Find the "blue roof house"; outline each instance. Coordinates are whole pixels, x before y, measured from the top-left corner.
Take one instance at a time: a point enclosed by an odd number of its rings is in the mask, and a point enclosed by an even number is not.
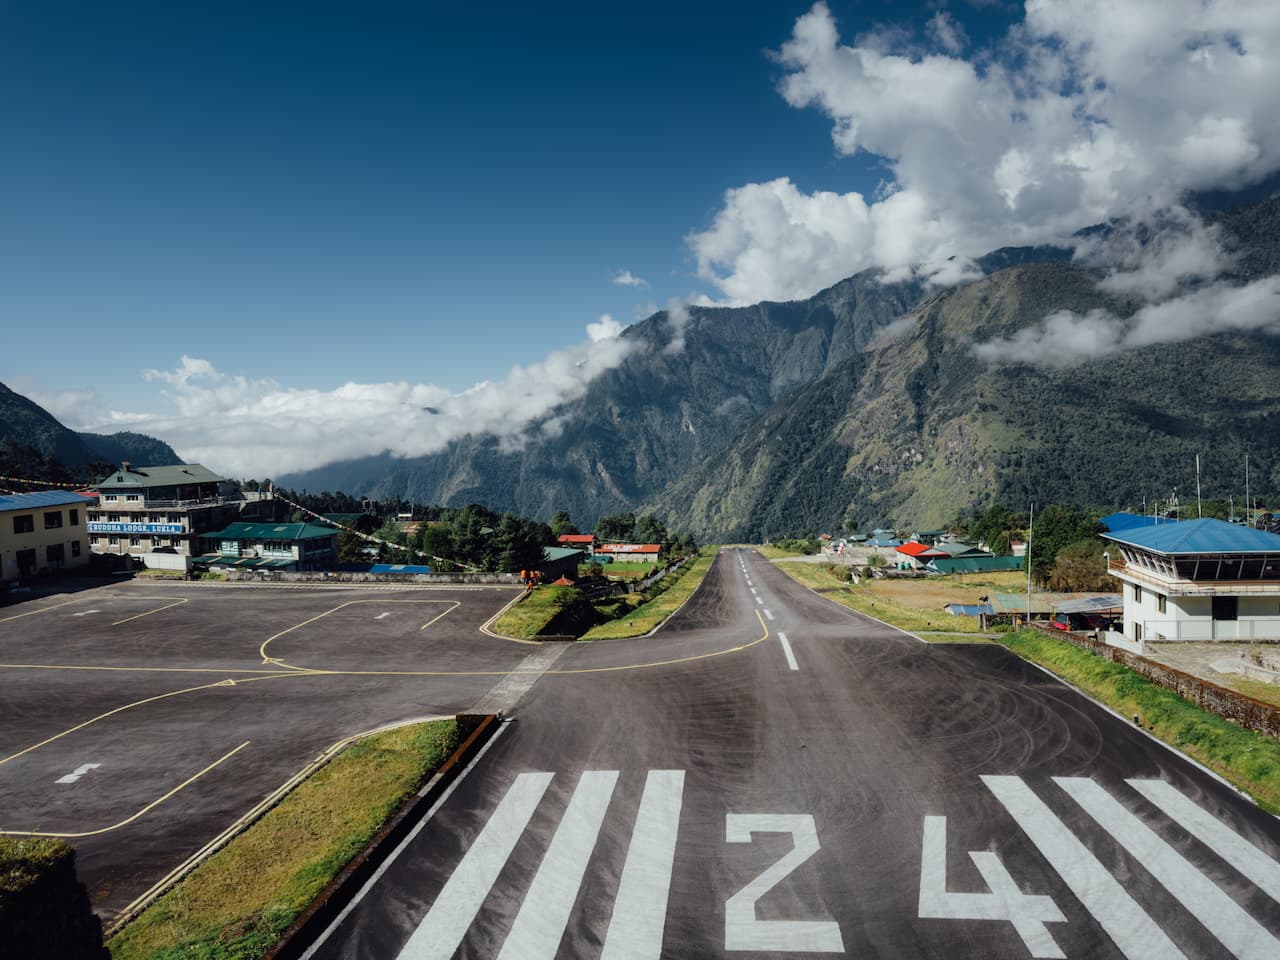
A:
[[[1109,570],[1123,585],[1124,638],[1112,634],[1107,641],[1138,650],[1148,641],[1243,641],[1280,639],[1280,535],[1209,518],[1116,529],[1102,535],[1110,542]]]

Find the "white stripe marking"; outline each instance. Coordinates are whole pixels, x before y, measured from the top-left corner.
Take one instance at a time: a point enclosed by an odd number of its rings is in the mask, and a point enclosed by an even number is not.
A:
[[[308,947],[298,960],[310,960],[323,946],[338,927],[358,905],[409,845],[433,818],[436,813],[507,729],[507,724],[502,722],[488,741],[480,748],[461,773],[444,789],[422,818],[383,862],[317,939]],[[419,790],[419,796],[424,796],[431,783]]]
[[[384,612],[373,618],[376,620],[380,620],[385,618],[390,615],[388,612]]]
[[[775,618],[771,611],[767,609],[763,609],[764,614],[768,620],[773,621]]]
[[[798,665],[791,647],[785,633],[779,631],[778,637],[785,655],[789,668],[793,671],[798,671]]]
[[[684,770],[651,770],[647,777],[600,960],[657,960],[661,955],[674,855],[681,811]]]
[[[1131,779],[1128,783],[1164,813],[1226,861],[1274,900],[1280,901],[1280,865],[1247,840],[1237,834],[1165,781]]]
[[[1101,826],[1107,831],[1234,955],[1242,960],[1274,960],[1280,956],[1280,942],[1247,913],[1225,893],[1164,841],[1139,818],[1092,780],[1085,778],[1055,777],[1054,781],[1063,789]]]
[[[588,771],[583,773],[498,956],[500,960],[533,960],[555,958],[618,777],[618,771]]]
[[[1083,844],[1019,778],[1014,776],[982,776],[983,782],[1019,825],[1084,906],[1094,917],[1128,960],[1171,960],[1185,956]]]
[[[78,612],[71,614],[75,617],[80,617],[101,612],[99,609],[92,609]]]
[[[552,779],[553,773],[521,773],[517,778],[451,875],[422,921],[398,955],[399,960],[449,960],[460,944]]]

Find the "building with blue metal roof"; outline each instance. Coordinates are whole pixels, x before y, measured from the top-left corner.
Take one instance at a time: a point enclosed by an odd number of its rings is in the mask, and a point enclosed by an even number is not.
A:
[[[41,491],[0,496],[0,580],[12,581],[87,564],[90,554],[85,521],[94,499],[69,491]]]
[[[1124,585],[1124,640],[1139,647],[1154,640],[1244,641],[1280,639],[1280,535],[1214,519],[1206,518],[1144,527],[1133,527],[1102,534],[1114,546],[1109,553],[1109,571]]]

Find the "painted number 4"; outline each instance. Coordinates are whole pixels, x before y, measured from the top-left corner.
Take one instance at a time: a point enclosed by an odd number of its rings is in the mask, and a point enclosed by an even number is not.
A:
[[[923,918],[989,920],[999,920],[1011,923],[1034,958],[1066,958],[1044,925],[1048,922],[1065,922],[1065,917],[1049,896],[1022,894],[997,855],[988,851],[970,852],[969,855],[989,888],[990,893],[954,893],[946,890],[946,816],[924,817],[919,903],[919,916]]]
[[[759,815],[731,814],[726,816],[726,841],[730,843],[751,843],[753,833],[790,833],[793,839],[793,848],[725,903],[725,951],[786,951],[824,953],[843,953],[845,949],[837,922],[813,920],[759,920],[756,916],[756,902],[819,850],[815,821],[811,815]]]

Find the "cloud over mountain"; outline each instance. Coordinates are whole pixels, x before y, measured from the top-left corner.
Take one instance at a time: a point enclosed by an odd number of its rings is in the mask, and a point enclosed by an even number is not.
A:
[[[1024,19],[991,47],[973,50],[955,21],[941,13],[929,23],[927,47],[901,32],[880,32],[842,41],[831,11],[821,2],[800,18],[775,59],[786,71],[778,90],[794,108],[818,108],[831,119],[834,148],[841,157],[863,152],[884,158],[890,177],[876,196],[802,191],[787,177],[730,188],[709,227],[687,238],[699,271],[731,303],[800,298],[866,267],[884,267],[892,278],[916,270],[943,283],[958,280],[957,263],[1003,245],[1060,241],[1080,228],[1118,216],[1142,217],[1177,202],[1185,191],[1248,186],[1280,167],[1280,114],[1272,106],[1280,81],[1280,14],[1274,4],[1237,0],[1140,0],[1119,4],[1096,0],[1028,0]]]
[[[114,429],[137,429],[163,436],[185,459],[204,463],[233,477],[277,476],[343,460],[389,452],[400,457],[420,456],[442,450],[452,441],[471,434],[490,434],[506,449],[518,449],[530,433],[557,428],[547,418],[558,405],[581,396],[593,378],[621,364],[634,345],[619,335],[622,326],[606,315],[588,327],[588,341],[553,352],[536,364],[513,367],[501,381],[485,381],[457,394],[435,385],[400,382],[366,384],[347,383],[331,390],[290,388],[270,379],[256,380],[223,372],[204,359],[184,355],[173,371],[147,370],[146,377],[164,385],[163,393],[175,408],[169,412],[130,413],[113,411],[104,425]]]

